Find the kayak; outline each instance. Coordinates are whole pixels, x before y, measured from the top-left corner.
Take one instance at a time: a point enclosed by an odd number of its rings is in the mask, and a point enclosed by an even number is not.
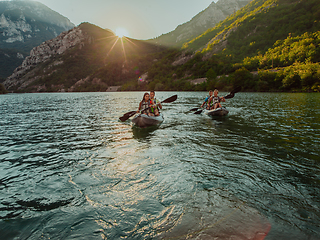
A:
[[[214,110],[204,110],[204,114],[208,115],[209,116],[225,116],[230,112],[224,107],[220,107],[222,108],[218,108]]]
[[[141,128],[149,127],[150,126],[154,126],[159,124],[163,122],[164,121],[164,117],[163,116],[161,112],[159,116],[149,116],[145,114],[140,114],[135,116],[132,120],[133,124]]]

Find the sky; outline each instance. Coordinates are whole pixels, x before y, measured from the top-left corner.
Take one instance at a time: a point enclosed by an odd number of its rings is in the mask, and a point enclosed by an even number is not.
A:
[[[107,28],[119,34],[136,39],[148,39],[156,37],[174,30],[177,26],[190,20],[200,12],[208,7],[212,1],[216,2],[219,0],[37,0],[57,12],[66,17],[73,23],[78,25],[83,22],[88,22],[103,28]]]

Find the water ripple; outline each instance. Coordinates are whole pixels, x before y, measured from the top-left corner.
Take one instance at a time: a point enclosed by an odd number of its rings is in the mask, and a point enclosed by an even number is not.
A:
[[[268,232],[266,239],[317,239],[320,233],[320,181],[319,150],[320,128],[320,99],[318,94],[252,93],[238,93],[223,104],[231,111],[227,117],[213,119],[207,116],[193,114],[188,110],[201,104],[205,93],[179,93],[175,103],[164,104],[165,121],[159,127],[144,129],[133,127],[130,121],[122,123],[118,118],[124,113],[136,109],[143,93],[116,93],[84,93],[12,94],[0,96],[1,113],[0,122],[0,228],[3,239],[38,239],[42,238],[65,239],[121,239],[263,239]],[[158,92],[157,96],[162,99],[172,96],[173,92]]]

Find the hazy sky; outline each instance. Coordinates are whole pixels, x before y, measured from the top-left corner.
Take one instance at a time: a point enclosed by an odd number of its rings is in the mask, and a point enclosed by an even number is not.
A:
[[[117,27],[127,30],[126,36],[138,39],[147,39],[156,37],[164,33],[167,33],[175,29],[177,26],[190,20],[197,14],[209,6],[212,1],[216,2],[219,0],[37,0],[50,8],[66,17],[77,26],[82,22],[89,22],[98,26],[116,31]]]

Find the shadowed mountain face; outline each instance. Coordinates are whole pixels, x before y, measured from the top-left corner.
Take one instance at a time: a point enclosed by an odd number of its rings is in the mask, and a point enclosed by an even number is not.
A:
[[[121,84],[130,79],[137,77],[147,69],[156,57],[156,53],[161,53],[164,49],[146,42],[127,38],[120,38],[115,36],[113,32],[88,23],[84,23],[67,32],[64,32],[54,39],[47,41],[31,50],[30,54],[14,72],[4,83],[7,89],[13,91],[29,91],[33,92],[46,91],[105,91],[108,86],[116,84]]]
[[[21,64],[23,60],[29,53],[32,48],[39,45],[43,42],[56,37],[62,32],[73,28],[74,26],[67,18],[52,10],[39,2],[29,1],[1,1],[0,6],[0,77],[6,77],[10,75],[15,68]]]

